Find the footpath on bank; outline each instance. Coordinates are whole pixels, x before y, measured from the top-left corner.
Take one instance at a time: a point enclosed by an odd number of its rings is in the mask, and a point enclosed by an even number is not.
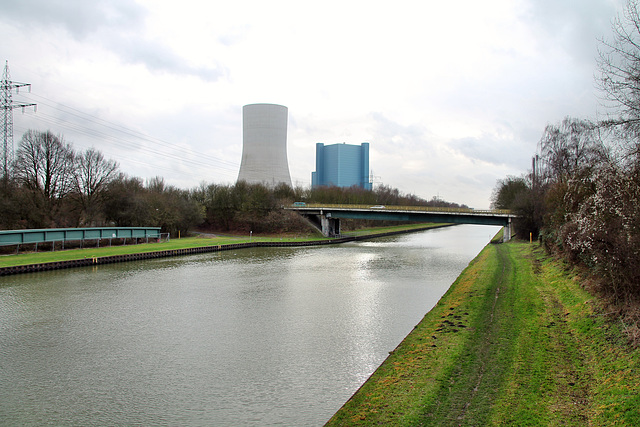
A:
[[[327,426],[358,425],[546,425],[640,425],[640,350],[631,348],[622,334],[623,325],[611,322],[597,312],[595,298],[581,288],[581,279],[560,262],[549,258],[538,245],[513,241],[505,244],[489,244],[470,264],[436,305],[341,409],[328,421]]]

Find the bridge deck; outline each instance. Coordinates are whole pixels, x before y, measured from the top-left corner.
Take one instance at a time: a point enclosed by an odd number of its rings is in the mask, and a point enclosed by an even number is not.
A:
[[[343,204],[313,204],[309,203],[295,204],[300,202],[296,202],[291,207],[287,207],[287,209],[297,210],[300,209],[316,209],[320,208],[327,209],[359,209],[381,211],[394,211],[398,210],[407,211],[436,212],[461,213],[489,214],[508,215],[513,215],[512,211],[503,209],[485,210],[479,210],[471,208],[458,208],[440,207],[418,206],[395,206],[389,205],[387,206],[381,205]]]
[[[493,225],[505,226],[516,216],[507,210],[477,210],[466,208],[446,208],[415,206],[350,205],[312,204],[307,204],[303,206],[298,205],[287,208],[308,215],[326,215],[327,217],[340,218],[425,222],[440,222]]]
[[[445,208],[414,206],[352,205],[306,204],[299,201],[287,209],[295,211],[311,220],[322,232],[326,236],[335,236],[339,235],[340,226],[339,222],[340,218],[378,220],[449,223],[460,224],[494,225],[504,227],[504,241],[509,240],[511,236],[511,221],[515,216],[508,210],[477,210],[466,208]]]

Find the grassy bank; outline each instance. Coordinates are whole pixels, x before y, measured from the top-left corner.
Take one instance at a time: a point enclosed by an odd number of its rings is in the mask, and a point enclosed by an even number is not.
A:
[[[489,245],[470,264],[439,302],[404,340],[361,388],[330,421],[328,425],[586,425],[640,425],[640,351],[631,349],[621,333],[622,325],[609,323],[595,311],[595,299],[580,287],[580,279],[558,262],[550,259],[535,245],[512,242],[507,244]]]
[[[276,241],[289,242],[301,242],[315,240],[332,240],[317,234],[308,234],[310,235],[284,236],[254,235],[250,236],[231,235],[207,237],[191,237],[171,240],[158,243],[147,243],[131,245],[123,245],[104,247],[86,247],[82,249],[75,249],[40,252],[36,253],[32,252],[0,256],[0,267],[5,267],[82,259],[87,258],[112,256],[178,249],[184,249],[208,246],[214,246],[238,243],[255,242],[272,242]],[[365,229],[347,233],[347,235],[362,236],[373,235],[397,231],[409,231],[442,226],[444,224],[412,224],[390,227],[378,227]]]

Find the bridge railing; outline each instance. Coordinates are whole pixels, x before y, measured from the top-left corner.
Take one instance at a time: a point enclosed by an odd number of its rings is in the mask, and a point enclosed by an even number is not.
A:
[[[123,239],[132,238],[156,238],[160,237],[160,227],[92,227],[88,228],[68,228],[46,229],[1,230],[0,231],[0,246],[10,246],[14,245],[72,241],[97,240],[117,238]]]
[[[502,209],[486,210],[478,210],[470,208],[435,207],[421,206],[402,206],[378,205],[342,204],[308,204],[294,204],[289,207],[294,208],[309,208],[313,209],[328,208],[342,209],[393,210],[432,212],[463,213],[492,214],[510,215],[513,213],[509,210]]]

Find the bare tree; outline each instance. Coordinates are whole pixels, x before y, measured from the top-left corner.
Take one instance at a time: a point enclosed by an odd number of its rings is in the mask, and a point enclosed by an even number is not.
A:
[[[542,179],[547,182],[564,182],[574,173],[581,168],[596,164],[606,158],[606,151],[598,136],[595,127],[588,121],[567,117],[558,125],[547,125],[539,144],[540,158],[542,162]]]
[[[55,135],[49,131],[41,132],[30,130],[23,135],[19,147],[15,166],[18,179],[30,193],[34,208],[41,210],[43,215],[42,221],[45,226],[55,218],[61,200],[71,191],[74,178],[74,155],[71,146],[63,142],[62,137]]]
[[[626,143],[627,154],[637,158],[640,154],[640,79],[640,13],[638,9],[639,5],[637,0],[628,0],[622,15],[617,17],[612,24],[613,40],[601,40],[602,47],[599,51],[598,66],[600,73],[598,83],[609,111],[607,119],[602,121],[601,125],[616,129],[622,141]]]
[[[96,217],[101,211],[100,206],[108,184],[116,177],[118,169],[118,165],[115,161],[106,159],[101,152],[92,147],[80,154],[76,158],[76,170],[74,186],[79,197],[83,213],[82,223],[89,224],[95,221]]]

